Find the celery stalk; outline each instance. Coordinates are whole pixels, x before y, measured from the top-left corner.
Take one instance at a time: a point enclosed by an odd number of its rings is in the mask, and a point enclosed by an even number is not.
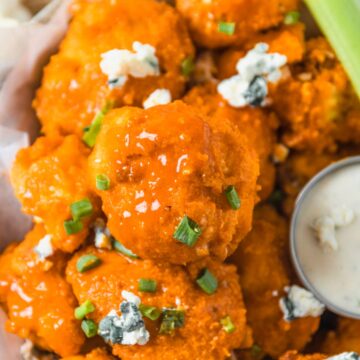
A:
[[[360,98],[360,0],[304,0],[323,32],[329,41],[348,74],[351,80],[355,90]]]

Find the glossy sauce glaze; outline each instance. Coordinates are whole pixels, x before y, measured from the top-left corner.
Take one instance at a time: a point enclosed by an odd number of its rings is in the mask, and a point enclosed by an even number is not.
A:
[[[232,240],[236,231],[239,230],[238,242],[250,228],[251,210],[255,201],[256,181],[258,166],[256,155],[247,147],[246,140],[238,130],[225,120],[221,123],[208,123],[207,118],[197,115],[195,109],[179,102],[144,110],[134,108],[126,108],[112,111],[105,119],[94,150],[89,159],[90,174],[94,185],[97,174],[106,174],[110,179],[111,185],[109,191],[97,191],[103,202],[103,209],[108,218],[108,226],[112,234],[127,247],[143,258],[161,259],[165,261],[181,263],[208,255],[211,251],[211,243],[220,240],[223,253],[218,255],[225,258],[228,245]],[[172,238],[174,232],[184,215],[190,216],[201,227],[202,233],[193,249]],[[237,211],[231,210],[223,191],[229,185],[235,185],[244,205]]]

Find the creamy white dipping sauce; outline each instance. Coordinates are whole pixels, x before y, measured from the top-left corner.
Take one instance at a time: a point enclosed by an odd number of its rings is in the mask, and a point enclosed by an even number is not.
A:
[[[350,163],[347,159],[346,165],[333,167],[319,175],[320,179],[307,186],[298,201],[298,207],[294,214],[292,228],[292,248],[295,264],[311,291],[333,311],[360,318],[360,158],[356,156],[357,162]],[[335,226],[336,247],[327,248],[319,240],[319,234],[314,229],[314,221],[325,216],[332,216],[334,210],[343,208],[352,210],[354,218],[343,226]]]

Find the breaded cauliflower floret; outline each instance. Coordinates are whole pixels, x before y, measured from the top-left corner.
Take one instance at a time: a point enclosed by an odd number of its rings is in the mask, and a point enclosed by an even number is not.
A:
[[[352,89],[351,84],[344,70],[325,38],[317,38],[308,41],[304,63],[297,64],[291,67],[291,75],[278,84],[272,96],[273,106],[282,121],[283,131],[283,142],[289,147],[301,150],[310,150],[318,154],[324,151],[336,152],[339,144],[346,143],[359,143],[360,119],[360,103]]]
[[[36,221],[44,223],[47,233],[52,236],[52,241],[55,248],[68,252],[74,251],[84,240],[89,232],[89,225],[96,215],[99,207],[98,200],[89,192],[87,177],[87,158],[89,151],[83,143],[76,136],[72,135],[64,138],[57,137],[53,138],[41,137],[31,146],[20,151],[17,155],[11,174],[11,178],[15,193],[22,205],[24,212],[34,216]],[[70,205],[74,202],[80,201],[87,197],[91,202],[93,207],[93,214],[82,219],[83,229],[75,234],[67,235],[64,226],[64,221],[71,219]]]
[[[7,330],[23,338],[29,339],[42,349],[53,351],[61,356],[67,356],[79,353],[81,347],[85,340],[84,335],[80,327],[80,322],[74,318],[74,311],[77,303],[70,286],[65,280],[63,275],[66,263],[64,255],[56,254],[45,261],[40,260],[34,249],[38,243],[46,234],[44,227],[39,224],[27,235],[23,242],[0,257],[0,286],[1,302],[9,317],[6,325]]]
[[[113,354],[124,360],[151,359],[158,360],[167,358],[180,360],[197,359],[220,360],[227,358],[231,349],[241,346],[246,333],[245,314],[241,292],[235,268],[229,265],[224,265],[214,262],[203,264],[217,279],[218,285],[216,292],[212,294],[205,293],[196,283],[200,269],[195,266],[189,274],[182,266],[160,264],[149,260],[129,259],[113,251],[102,251],[89,247],[78,253],[70,261],[67,268],[67,279],[72,285],[74,292],[80,303],[88,299],[95,305],[95,311],[88,316],[97,323],[103,319],[113,310],[118,311],[119,307],[125,296],[140,301],[142,305],[152,306],[158,309],[170,308],[183,312],[183,320],[179,321],[173,330],[159,332],[161,324],[164,320],[163,314],[156,320],[151,320],[144,315],[145,328],[150,334],[150,340],[144,345],[129,346],[118,343],[112,344]],[[83,273],[77,272],[76,265],[79,257],[88,254],[92,254],[98,257],[101,261],[100,265],[93,269]],[[139,279],[150,279],[156,281],[156,292],[139,292]],[[227,333],[223,328],[222,319],[229,317],[235,328]]]
[[[201,47],[214,48],[224,47],[243,43],[248,38],[261,31],[274,27],[282,22],[286,13],[290,11],[296,10],[299,0],[273,0],[269,1],[259,0],[218,0],[214,1],[192,0],[176,0],[176,7],[185,18],[187,22],[195,42]],[[228,23],[230,27],[228,32],[221,29],[222,23]]]
[[[258,160],[256,154],[248,144],[246,138],[229,120],[205,117],[196,109],[179,101],[168,105],[154,107],[147,110],[127,107],[110,112],[105,118],[89,161],[91,184],[95,188],[97,175],[106,175],[110,181],[110,188],[106,191],[96,190],[103,202],[103,210],[108,218],[108,228],[114,237],[142,258],[182,264],[211,255],[223,260],[236,248],[237,244],[248,232],[251,226],[253,206],[256,200],[256,181],[258,174]],[[191,243],[174,235],[180,223],[189,220],[191,227],[196,233]],[[224,191],[230,186],[234,186],[241,201],[240,209],[235,210],[231,208]]]
[[[43,126],[43,132],[48,135],[54,133],[82,135],[83,128],[90,124],[95,114],[103,107],[107,100],[115,100],[116,106],[127,105],[142,106],[144,100],[156,89],[169,89],[174,100],[182,95],[186,79],[181,70],[183,61],[193,55],[194,50],[184,22],[171,6],[154,0],[104,0],[102,1],[83,1],[74,6],[74,15],[67,34],[60,47],[59,53],[53,56],[49,64],[45,69],[41,87],[38,92],[34,104],[38,116]],[[126,81],[120,76],[118,80],[108,78],[107,72],[120,71],[119,65],[129,75]],[[148,45],[154,48],[155,54],[151,54]],[[107,84],[109,80],[113,81],[112,85]],[[116,53],[107,53],[114,49]],[[133,56],[137,50],[137,56]]]
[[[253,331],[254,343],[260,347],[262,355],[268,355],[275,359],[289,349],[301,350],[311,338],[319,326],[320,317],[313,317],[297,318],[289,322],[284,320],[284,315],[279,306],[279,301],[284,295],[284,288],[293,284],[295,280],[290,261],[288,251],[288,223],[278,215],[271,206],[263,206],[255,209],[253,228],[249,235],[245,238],[230,260],[237,265],[242,285],[247,312],[248,322]]]
[[[218,119],[226,119],[233,123],[238,128],[241,133],[247,137],[249,143],[254,149],[258,155],[260,163],[260,175],[257,183],[261,186],[260,193],[261,200],[267,198],[273,190],[275,179],[275,167],[271,157],[272,155],[276,140],[276,135],[275,133],[278,123],[276,116],[272,113],[263,109],[247,107],[237,109],[228,105],[216,91],[216,85],[209,83],[205,85],[195,87],[187,93],[183,100],[187,103],[194,106],[208,116],[214,117]]]
[[[268,32],[264,34],[258,34],[248,39],[241,47],[228,49],[218,58],[218,75],[220,79],[224,79],[237,74],[236,67],[237,62],[250,50],[253,49],[256,44],[261,43],[265,43],[269,45],[268,53],[278,53],[287,57],[287,64],[292,64],[301,61],[305,52],[304,26],[300,23],[292,26],[284,26],[279,29]]]

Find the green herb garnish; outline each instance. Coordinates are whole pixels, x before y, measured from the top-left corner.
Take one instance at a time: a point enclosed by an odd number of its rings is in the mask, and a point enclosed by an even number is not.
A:
[[[286,13],[283,21],[285,25],[293,25],[297,23],[299,21],[300,17],[300,13],[297,11],[291,11],[287,13]]]
[[[229,204],[230,205],[232,209],[236,210],[240,208],[241,204],[241,201],[235,188],[232,184],[231,186],[228,186],[225,190],[225,194]]]
[[[190,247],[194,246],[199,236],[201,235],[202,231],[201,229],[196,222],[187,216],[185,215],[182,219],[176,230],[173,235],[174,238]]]
[[[77,261],[76,267],[78,272],[82,273],[92,269],[100,265],[101,263],[101,259],[96,256],[92,254],[88,254],[80,257]]]
[[[233,22],[219,22],[218,25],[218,32],[223,33],[227,35],[233,35],[235,32],[235,25],[237,25]]]
[[[110,187],[110,180],[108,176],[104,174],[100,174],[96,176],[96,188],[99,190],[107,191]]]
[[[80,307],[75,308],[74,315],[77,320],[81,320],[85,318],[84,317],[95,310],[95,307],[90,300],[86,300],[86,301],[79,306]]]
[[[115,250],[130,258],[134,259],[138,259],[139,257],[135,254],[129,249],[128,249],[122,244],[119,241],[115,240],[113,242],[113,246]]]
[[[218,286],[218,282],[216,277],[206,268],[202,270],[199,276],[196,281],[197,283],[203,291],[210,295],[216,292]]]
[[[225,332],[230,334],[234,332],[236,328],[231,319],[230,316],[226,316],[226,317],[220,320],[221,325],[222,325]]]
[[[64,221],[64,227],[67,234],[68,235],[72,235],[78,233],[83,229],[83,225],[81,221],[80,220],[76,220],[70,219],[72,220],[68,220]]]
[[[93,320],[85,319],[87,320],[83,320],[81,324],[81,327],[87,338],[89,338],[93,337],[97,335],[98,326],[96,324]]]
[[[172,334],[176,328],[182,327],[184,326],[185,318],[185,313],[183,310],[173,309],[163,309],[162,313],[163,315],[161,324],[160,329],[160,334]]]
[[[160,316],[162,312],[161,310],[156,307],[152,306],[144,305],[145,304],[140,304],[139,307],[139,309],[141,313],[144,317],[146,317],[153,321],[158,319]]]
[[[84,199],[78,201],[71,204],[70,207],[72,216],[74,220],[78,220],[84,217],[90,216],[92,214],[93,210],[92,204],[88,198],[84,198]]]
[[[85,143],[90,147],[94,147],[98,133],[100,132],[101,127],[104,116],[113,108],[113,102],[108,101],[105,105],[95,117],[89,128],[84,134],[82,138]]]
[[[187,77],[193,72],[195,67],[194,60],[193,56],[189,56],[182,61],[181,66],[181,74]]]
[[[155,280],[151,279],[147,279],[141,278],[140,280],[139,278],[138,289],[139,291],[144,292],[156,292],[157,284],[157,283]]]

